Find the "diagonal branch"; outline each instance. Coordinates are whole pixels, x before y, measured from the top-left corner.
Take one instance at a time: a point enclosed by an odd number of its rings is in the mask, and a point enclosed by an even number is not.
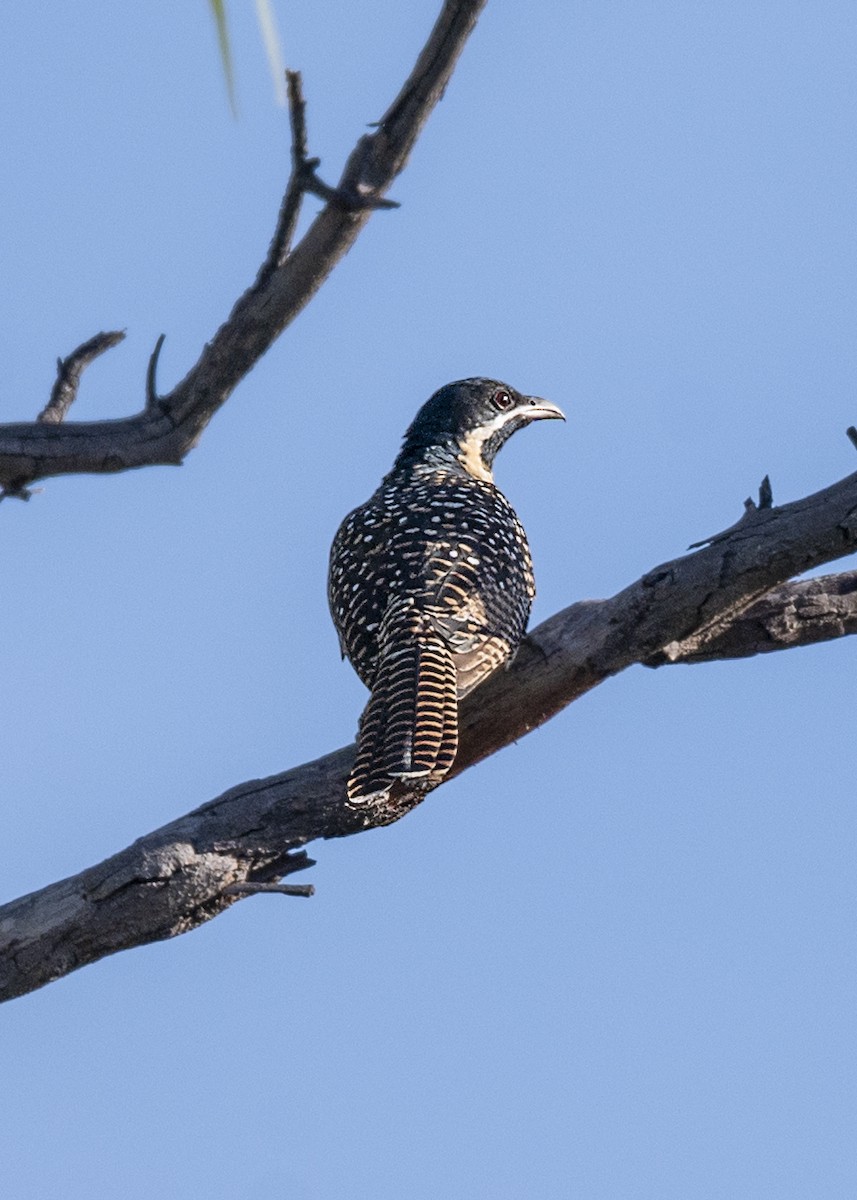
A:
[[[335,189],[322,184],[314,172],[318,162],[307,158],[302,96],[297,76],[290,80],[292,130],[295,141],[291,175],[272,246],[252,286],[237,300],[231,313],[183,380],[168,394],[135,415],[118,420],[48,424],[43,421],[0,425],[0,485],[10,494],[23,491],[34,480],[62,474],[115,472],[148,465],[180,463],[237,385],[309,301],[354,242],[407,160],[418,136],[449,81],[458,58],[486,0],[447,0],[408,80],[373,132],[358,139]],[[323,195],[326,202],[297,245],[290,249],[299,202],[308,191]]]
[[[857,473],[814,495],[779,508],[765,507],[699,551],[658,567],[609,600],[578,602],[545,622],[528,637],[509,670],[498,672],[464,702],[461,714],[461,746],[454,770],[460,772],[532,730],[605,679],[636,663],[656,664],[734,654],[745,654],[762,618],[769,623],[779,613],[797,645],[803,625],[810,641],[855,632],[855,573],[783,586],[792,576],[857,551]],[[389,820],[391,813],[353,808],[346,803],[345,784],[354,750],[348,747],[268,779],[247,782],[147,836],[97,866],[0,907],[0,1000],[22,994],[115,951],[180,934],[210,919],[236,901],[236,884],[273,882],[296,867],[292,851],[314,839],[349,835]],[[825,595],[843,608],[831,622],[809,609]],[[398,798],[400,816],[423,797],[407,793]],[[796,624],[787,613],[803,614]]]

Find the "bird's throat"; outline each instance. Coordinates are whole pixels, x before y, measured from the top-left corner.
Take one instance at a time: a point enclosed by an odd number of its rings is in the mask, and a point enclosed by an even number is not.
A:
[[[469,433],[457,443],[458,449],[457,460],[471,476],[484,482],[493,483],[493,475],[490,467],[486,461],[484,455],[485,444],[495,431],[489,427],[481,427]]]

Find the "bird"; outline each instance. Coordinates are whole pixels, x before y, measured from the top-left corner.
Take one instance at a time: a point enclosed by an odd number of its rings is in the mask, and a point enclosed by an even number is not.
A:
[[[566,419],[560,407],[537,396],[525,395],[497,379],[473,377],[446,384],[426,401],[407,430],[397,459],[372,496],[343,519],[331,547],[327,595],[343,658],[347,657],[371,694],[359,722],[356,757],[346,788],[352,806],[380,801],[399,780],[414,790],[427,790],[443,780],[452,767],[458,747],[458,702],[510,659],[523,639],[535,591],[532,562],[524,527],[493,479],[494,457],[511,435],[537,419]]]

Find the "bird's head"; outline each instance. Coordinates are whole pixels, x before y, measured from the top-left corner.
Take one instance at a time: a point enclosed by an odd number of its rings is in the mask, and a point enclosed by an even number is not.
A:
[[[491,482],[493,461],[498,451],[513,433],[536,419],[565,419],[563,412],[555,404],[535,396],[524,395],[505,383],[481,377],[474,377],[447,384],[432,395],[420,410],[407,432],[399,461],[437,452],[452,456],[475,478]]]

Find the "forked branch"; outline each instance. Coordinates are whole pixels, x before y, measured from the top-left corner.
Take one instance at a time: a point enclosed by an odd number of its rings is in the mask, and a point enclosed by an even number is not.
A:
[[[184,379],[155,403],[151,378],[146,407],[133,416],[111,421],[71,422],[63,420],[76,392],[80,371],[90,358],[83,353],[97,338],[69,356],[68,383],[51,400],[38,421],[0,425],[0,488],[7,494],[24,495],[29,484],[38,479],[64,474],[116,472],[149,465],[180,463],[240,381],[305,306],[356,239],[375,208],[392,206],[383,196],[406,163],[414,143],[452,75],[455,64],[486,0],[447,0],[409,78],[372,133],[360,137],[335,188],[322,183],[317,174],[318,161],[307,157],[304,107],[299,75],[289,74],[289,90],[292,137],[292,168],[271,247],[251,287],[242,295]],[[308,192],[320,196],[326,202],[297,245],[291,246],[301,201]]]

